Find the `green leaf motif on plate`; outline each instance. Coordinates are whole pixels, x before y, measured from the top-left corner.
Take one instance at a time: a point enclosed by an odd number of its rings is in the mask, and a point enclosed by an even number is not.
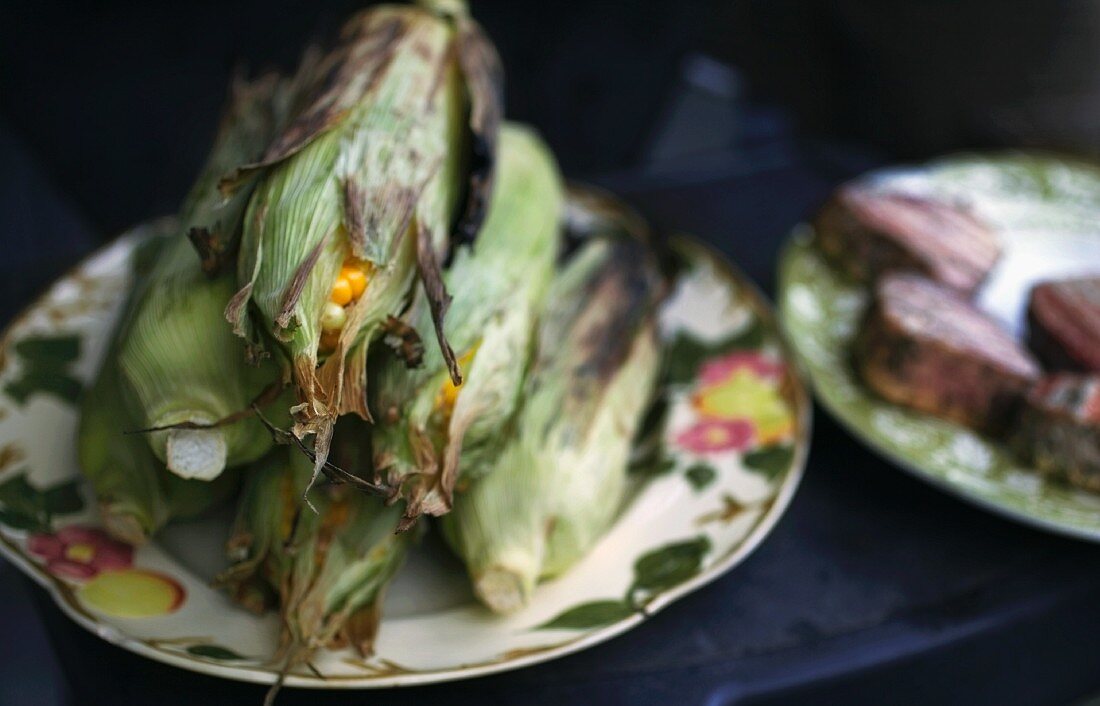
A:
[[[73,335],[50,337],[33,337],[20,340],[13,345],[13,351],[23,361],[19,376],[4,385],[4,392],[21,406],[33,395],[38,394],[51,395],[72,405],[79,399],[83,385],[71,373],[69,368],[78,359],[80,351],[80,338]]]
[[[49,370],[42,370],[33,366],[23,372],[21,377],[6,384],[3,391],[20,405],[25,404],[30,397],[36,393],[52,395],[63,401],[70,403],[77,403],[83,387],[79,381],[65,373]]]
[[[650,478],[666,474],[672,471],[676,464],[675,459],[667,456],[663,447],[657,446],[650,450],[646,450],[639,456],[632,460],[628,468],[628,472],[645,478]]]
[[[0,524],[16,530],[27,531],[47,531],[50,529],[48,525],[43,525],[42,521],[35,515],[28,515],[18,511],[14,511],[6,509],[0,509]]]
[[[629,587],[623,600],[601,600],[580,604],[559,614],[534,629],[557,629],[586,630],[605,626],[627,618],[635,612],[644,610],[644,602],[639,602],[634,595],[640,592],[651,594],[674,587],[697,575],[702,570],[702,560],[711,548],[711,541],[702,535],[693,539],[667,545],[646,553],[635,562],[633,583]]]
[[[748,453],[744,457],[743,462],[746,467],[765,476],[770,482],[789,469],[794,457],[794,448],[790,445],[776,445],[761,448]]]
[[[29,531],[49,531],[52,527],[53,516],[78,512],[84,508],[84,503],[78,489],[80,481],[73,479],[41,490],[30,484],[24,471],[15,475],[0,483],[0,523],[13,529]]]
[[[634,564],[635,580],[629,592],[631,596],[637,590],[653,592],[671,588],[693,577],[701,570],[703,557],[711,550],[711,541],[705,536],[699,536],[691,540],[670,544],[642,555]]]
[[[23,360],[36,362],[47,368],[63,368],[77,360],[80,353],[80,339],[76,334],[51,337],[32,337],[23,339],[15,343],[13,347],[16,354]]]
[[[733,335],[719,341],[704,341],[685,331],[678,332],[666,349],[667,363],[665,374],[668,384],[686,384],[694,381],[700,367],[708,358],[738,350],[749,350],[759,348],[764,344],[766,337],[766,327],[757,317],[753,317],[750,323]]]
[[[0,505],[10,512],[15,512],[27,515],[36,515],[46,510],[43,494],[32,486],[29,482],[25,472],[20,472],[0,483]]]
[[[223,661],[235,661],[246,660],[247,658],[227,648],[218,645],[208,644],[200,644],[187,647],[186,652],[194,656]]]
[[[74,479],[69,481],[52,486],[42,491],[45,508],[52,515],[70,514],[81,511],[84,507],[84,503],[79,491],[79,480]]]
[[[685,472],[685,476],[695,491],[699,492],[711,485],[717,476],[715,469],[708,464],[702,463],[697,463],[689,467]]]
[[[627,602],[620,600],[600,600],[581,604],[565,611],[543,624],[539,625],[536,629],[557,629],[580,630],[597,628],[612,624],[628,617],[634,613],[634,609]]]

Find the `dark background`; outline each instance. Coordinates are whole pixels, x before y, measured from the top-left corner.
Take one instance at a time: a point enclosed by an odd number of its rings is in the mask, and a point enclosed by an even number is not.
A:
[[[508,116],[536,124],[554,148],[567,174],[616,188],[662,226],[691,230],[720,248],[770,293],[777,250],[787,231],[840,181],[874,166],[962,149],[1038,146],[1097,156],[1100,141],[1100,2],[1056,0],[712,0],[569,2],[474,0],[473,9],[498,44],[508,72]],[[1094,545],[1054,537],[984,514],[899,473],[855,443],[819,411],[806,481],[778,529],[744,565],[617,640],[572,657],[511,674],[438,687],[325,697],[288,691],[285,703],[694,703],[721,704],[856,703],[1065,704],[1100,691],[1100,555]],[[305,41],[331,30],[361,2],[94,0],[83,2],[0,2],[0,317],[6,319],[77,258],[136,221],[175,210],[205,154],[233,68],[291,67]],[[0,705],[259,703],[260,690],[153,665],[112,647],[74,627],[11,567],[0,562]]]
[[[544,132],[570,176],[584,176],[636,166],[650,143],[685,61],[693,52],[704,53],[740,70],[744,99],[784,107],[802,136],[860,141],[883,148],[887,154],[910,158],[961,148],[1035,144],[1095,152],[1100,144],[1100,51],[1097,40],[1100,2],[1076,0],[721,0],[555,2],[515,0],[474,0],[472,9],[498,43],[508,73],[508,116],[535,124]],[[306,41],[333,29],[362,0],[198,0],[172,3],[161,0],[31,0],[0,4],[0,113],[54,178],[104,232],[114,232],[144,217],[173,210],[205,155],[232,67],[291,67]]]

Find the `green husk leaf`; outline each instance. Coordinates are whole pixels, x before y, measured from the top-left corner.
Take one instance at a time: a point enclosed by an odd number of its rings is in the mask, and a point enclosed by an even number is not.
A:
[[[291,82],[273,73],[268,73],[251,82],[238,75],[233,78],[214,146],[196,182],[182,205],[180,217],[181,225],[199,254],[203,271],[212,276],[231,270],[239,243],[244,211],[260,173],[254,172],[243,178],[228,192],[220,188],[220,182],[224,175],[242,163],[257,160],[288,117],[293,92]]]

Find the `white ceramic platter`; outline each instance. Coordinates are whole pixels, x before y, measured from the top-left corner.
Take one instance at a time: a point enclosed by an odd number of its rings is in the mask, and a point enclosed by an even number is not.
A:
[[[609,639],[734,567],[758,545],[782,515],[798,484],[807,451],[811,407],[780,339],[769,307],[749,282],[703,247],[684,238],[677,248],[689,264],[662,312],[662,331],[669,343],[670,383],[665,389],[668,412],[649,449],[635,464],[636,488],[613,527],[585,559],[559,579],[540,585],[527,609],[502,619],[475,602],[460,564],[430,537],[415,553],[389,592],[375,654],[365,660],[348,651],[325,652],[287,679],[287,685],[323,688],[358,688],[427,683],[503,671],[551,659]],[[244,681],[272,682],[281,667],[271,661],[278,628],[275,616],[257,617],[240,610],[208,583],[222,567],[231,507],[208,519],[169,527],[151,544],[133,549],[108,539],[99,527],[92,496],[81,479],[75,456],[76,399],[96,370],[128,284],[128,257],[145,229],[139,229],[103,249],[61,280],[12,324],[4,338],[0,393],[0,552],[50,592],[66,615],[104,639],[144,656],[195,671]]]

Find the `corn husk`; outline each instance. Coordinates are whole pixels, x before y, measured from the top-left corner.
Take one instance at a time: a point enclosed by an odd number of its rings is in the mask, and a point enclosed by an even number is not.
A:
[[[537,581],[564,571],[586,553],[615,517],[623,492],[628,458],[634,433],[654,387],[659,361],[654,315],[661,288],[644,246],[634,239],[609,240],[599,237],[584,244],[553,283],[539,330],[539,348],[515,430],[491,472],[456,497],[454,511],[441,519],[445,536],[466,563],[478,597],[493,610],[506,613],[525,605]]]
[[[218,188],[223,177],[242,163],[258,160],[276,133],[284,126],[290,115],[293,98],[302,89],[291,80],[269,73],[249,82],[237,74],[231,82],[227,104],[220,123],[214,145],[199,176],[182,205],[180,215],[181,224],[199,254],[203,271],[212,276],[233,271],[245,210],[260,174],[256,172],[243,177],[228,194]]]
[[[406,502],[403,528],[423,513],[439,515],[450,510],[456,481],[466,482],[485,473],[500,448],[502,433],[514,414],[530,355],[537,311],[541,309],[559,248],[563,187],[553,158],[545,144],[532,131],[507,124],[500,134],[499,159],[492,204],[475,249],[460,251],[443,278],[453,297],[446,324],[447,337],[464,365],[462,387],[454,388],[438,343],[425,341],[423,366],[411,372],[395,355],[385,360],[372,387],[376,388],[375,467]],[[425,297],[419,296],[407,318],[414,328],[430,327],[431,315]]]
[[[350,412],[369,419],[365,391],[368,346],[407,305],[416,277],[424,283],[441,348],[455,378],[458,374],[453,352],[442,335],[442,321],[449,299],[438,272],[452,242],[476,232],[489,188],[499,113],[499,67],[495,52],[460,2],[425,2],[418,6],[378,6],[353,17],[344,27],[336,50],[305,62],[298,82],[306,93],[302,107],[256,163],[242,167],[223,184],[227,190],[258,169],[264,173],[246,212],[238,264],[239,291],[225,314],[239,334],[286,363],[298,391],[294,432],[301,439],[314,434],[315,472],[321,470],[336,417]],[[321,315],[341,266],[349,256],[367,262],[374,268],[364,295],[347,310],[347,320],[332,351],[320,355]]]
[[[312,497],[317,512],[303,510],[299,499],[313,472],[308,458],[283,447],[259,463],[251,472],[239,505],[239,513],[228,550],[233,564],[219,580],[239,603],[256,612],[279,606],[283,622],[278,657],[283,660],[287,671],[305,662],[317,648],[351,646],[364,655],[370,655],[380,618],[380,610],[386,587],[403,562],[415,533],[394,535],[393,528],[400,514],[399,509],[345,485],[324,484],[314,489]],[[341,449],[334,449],[334,458],[344,465],[357,462]],[[352,446],[369,437],[359,425]],[[370,462],[366,450],[361,461]],[[341,444],[340,431],[334,444]]]
[[[230,472],[211,483],[184,479],[167,472],[142,435],[124,433],[140,426],[133,418],[118,368],[119,341],[127,333],[133,303],[144,295],[153,261],[165,249],[168,238],[160,234],[135,250],[132,293],[112,336],[112,342],[94,381],[82,398],[77,447],[79,462],[95,493],[105,528],[115,537],[134,545],[142,544],[170,520],[194,517],[229,496],[237,487],[237,476]]]

